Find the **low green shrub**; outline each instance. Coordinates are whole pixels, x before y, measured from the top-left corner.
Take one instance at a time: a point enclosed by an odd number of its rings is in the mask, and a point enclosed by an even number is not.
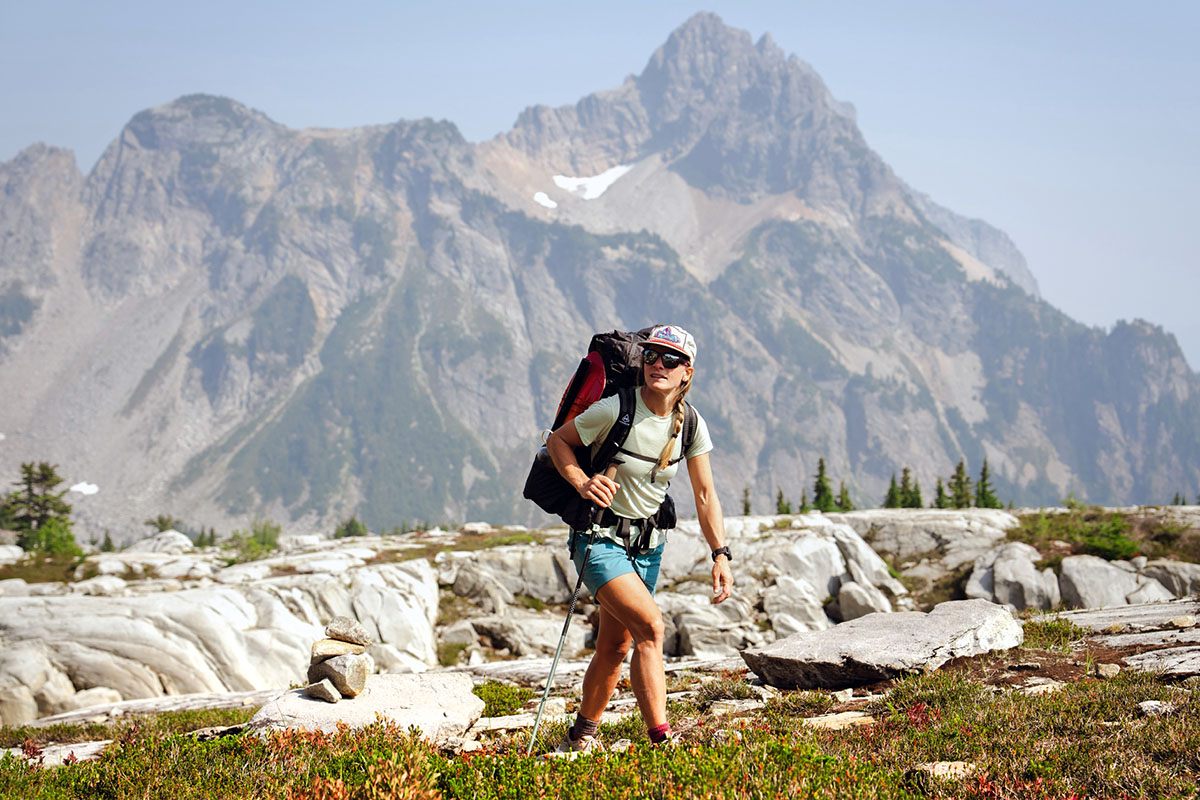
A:
[[[514,686],[493,681],[489,681],[478,685],[473,688],[473,693],[485,702],[483,716],[488,717],[516,714],[525,703],[537,696],[535,692],[527,688]]]

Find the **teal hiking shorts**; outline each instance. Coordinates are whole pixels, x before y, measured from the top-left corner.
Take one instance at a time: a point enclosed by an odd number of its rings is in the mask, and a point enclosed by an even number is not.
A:
[[[571,535],[574,552],[573,559],[577,572],[582,572],[584,583],[593,597],[604,584],[621,575],[629,573],[636,573],[653,596],[655,591],[665,542],[653,549],[633,557],[628,554],[623,544],[602,535],[597,535],[585,567],[582,560],[587,549],[588,533],[574,530]]]

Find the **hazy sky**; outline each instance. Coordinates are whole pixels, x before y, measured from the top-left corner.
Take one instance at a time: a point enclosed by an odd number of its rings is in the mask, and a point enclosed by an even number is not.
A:
[[[1023,251],[1048,300],[1083,322],[1107,327],[1120,318],[1144,317],[1177,335],[1194,368],[1200,367],[1200,266],[1194,228],[1200,209],[1200,55],[1200,2],[1029,2],[1025,0],[866,2],[674,2],[367,2],[197,2],[0,2],[0,161],[36,141],[72,148],[85,172],[135,112],[192,92],[230,95],[289,126],[345,127],[428,116],[453,120],[469,140],[484,140],[509,127],[525,105],[566,105],[641,71],[654,49],[694,11],[709,10],[756,38],[769,31],[780,47],[812,64],[839,99],[854,103],[867,141],[911,185],[961,214],[981,218],[1006,231]]]

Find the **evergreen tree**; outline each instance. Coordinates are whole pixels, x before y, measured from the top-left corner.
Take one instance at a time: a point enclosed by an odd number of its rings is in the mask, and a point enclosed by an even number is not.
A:
[[[981,470],[975,493],[975,506],[982,508],[1002,508],[1002,505],[994,493],[990,483],[990,476],[987,459],[985,457]]]
[[[1178,492],[1174,496],[1171,505],[1176,506],[1184,505]]]
[[[907,508],[912,507],[912,475],[911,470],[908,466],[904,466],[902,470],[902,476],[898,491],[898,498],[899,502],[898,507]]]
[[[785,498],[781,487],[778,488],[776,503],[776,513],[782,515],[789,515],[793,513],[791,504]]]
[[[99,548],[100,552],[111,552],[115,550],[115,547],[111,537],[110,533],[106,530],[103,540]]]
[[[800,504],[799,513],[805,514],[812,510],[812,508],[809,503],[806,489],[802,489],[801,503]]]
[[[742,499],[742,508],[743,516],[749,516],[751,513],[751,496],[750,489],[747,485],[743,490]]]
[[[7,514],[13,529],[25,536],[29,547],[19,539],[17,543],[27,550],[40,550],[42,537],[31,535],[51,522],[59,523],[52,535],[56,539],[63,530],[70,539],[70,544],[74,548],[74,540],[70,533],[70,520],[71,506],[62,499],[67,491],[54,492],[54,489],[64,481],[56,472],[56,467],[46,462],[33,463],[28,462],[21,465],[21,480],[17,482],[18,491],[10,495],[7,502],[8,510]]]
[[[919,480],[914,478],[912,491],[911,491],[908,503],[906,507],[913,508],[923,508],[923,500]]]
[[[889,486],[883,504],[883,508],[891,509],[900,507],[900,501],[899,490],[895,475],[893,471]]]
[[[854,510],[854,506],[849,496],[845,486],[844,481],[841,481],[839,491],[836,502],[838,511],[847,512]]]
[[[367,536],[369,532],[366,526],[354,516],[349,519],[344,521],[335,529],[334,538],[342,538],[363,536]]]
[[[938,477],[936,484],[936,494],[932,507],[940,509],[945,509],[950,507],[950,501],[945,491],[945,488],[941,477]]]
[[[17,495],[14,493],[9,493],[4,495],[0,495],[0,530],[11,530],[15,528],[16,524],[15,508],[12,503]]]
[[[813,503],[814,508],[824,513],[833,511],[836,505],[836,501],[830,486],[823,457],[819,459],[818,471],[815,477]]]
[[[949,483],[951,507],[958,509],[970,507],[973,501],[971,481],[966,471],[965,459],[960,459],[952,476]]]

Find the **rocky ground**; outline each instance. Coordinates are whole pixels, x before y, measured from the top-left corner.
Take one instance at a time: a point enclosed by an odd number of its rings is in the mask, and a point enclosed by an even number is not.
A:
[[[171,703],[183,697],[257,697],[259,691],[304,685],[311,648],[328,621],[339,614],[358,620],[376,643],[367,649],[374,673],[397,675],[458,668],[479,679],[534,685],[544,681],[574,579],[561,528],[531,531],[474,524],[459,530],[331,540],[314,537],[285,538],[272,558],[229,564],[230,551],[212,547],[196,551],[186,536],[165,532],[118,553],[93,554],[76,567],[74,581],[49,583],[0,580],[0,720],[9,726],[47,717],[102,715],[98,707],[134,709],[143,701]],[[912,510],[728,518],[725,527],[735,554],[736,597],[712,607],[707,549],[693,520],[672,534],[657,597],[667,625],[667,650],[674,670],[768,669],[751,656],[826,631],[830,642],[890,613],[879,637],[856,636],[877,653],[897,653],[896,640],[916,641],[903,622],[930,608],[928,587],[958,574],[968,598],[1017,610],[1041,607],[1058,587],[1058,600],[1102,597],[1096,606],[1123,607],[1150,598],[1150,615],[1200,588],[1200,566],[1171,559],[1107,560],[1072,554],[1039,569],[1042,554],[1031,545],[1008,539],[1019,519],[1009,512]],[[1198,673],[1195,635],[1185,629],[1163,634],[1163,619],[1130,622],[1126,631],[1097,634],[1095,661],[1162,666],[1180,676]],[[862,671],[872,656],[834,650],[828,671],[813,674],[812,684],[830,688],[873,682],[935,660],[932,652],[918,651],[874,676]],[[584,597],[555,684],[574,686],[584,665],[594,606]],[[936,652],[940,664],[963,656],[952,649]],[[1172,510],[1163,514],[1200,514],[1200,509]],[[1055,678],[1026,668],[1022,676]],[[855,674],[839,685],[837,670]],[[1170,618],[1195,614],[1184,608]]]

